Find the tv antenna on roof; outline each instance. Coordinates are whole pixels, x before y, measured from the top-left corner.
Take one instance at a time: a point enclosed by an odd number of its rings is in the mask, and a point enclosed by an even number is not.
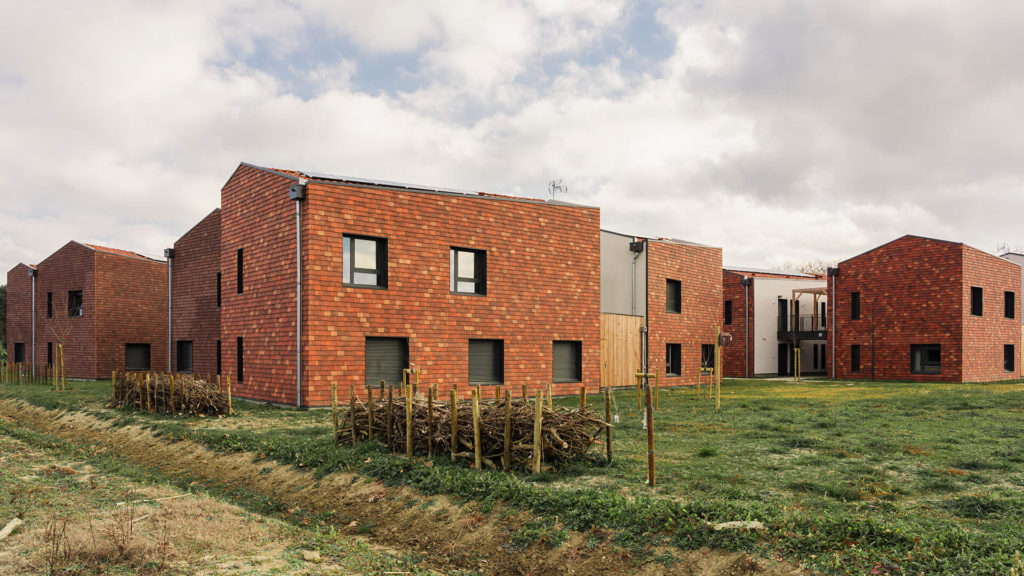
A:
[[[555,198],[556,194],[568,194],[568,186],[565,184],[563,179],[549,181],[548,189],[551,199]]]

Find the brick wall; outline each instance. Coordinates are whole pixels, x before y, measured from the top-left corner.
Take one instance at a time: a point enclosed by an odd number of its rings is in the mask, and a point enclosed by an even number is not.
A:
[[[540,390],[551,382],[552,340],[582,340],[583,382],[592,392],[598,389],[600,343],[599,210],[533,202],[310,182],[303,208],[305,404],[329,405],[331,381],[337,382],[342,399],[352,385],[364,396],[364,354],[367,335],[408,338],[410,363],[421,369],[423,385],[438,384],[443,392],[457,383],[464,394],[468,392],[468,340],[476,338],[504,340],[504,382]],[[242,165],[222,193],[222,261],[225,294],[221,329],[225,340],[224,370],[235,375],[234,348],[236,336],[245,335],[245,382],[235,388],[239,395],[288,403],[295,402],[295,287],[294,202],[288,199],[289,178]],[[342,286],[342,236],[347,233],[388,239],[388,286],[387,290]],[[487,250],[487,296],[450,294],[449,251],[452,246]],[[245,295],[234,294],[235,256],[238,247],[245,248]],[[556,393],[575,393],[580,383],[553,386]]]
[[[112,370],[125,370],[125,345],[129,343],[150,344],[151,358],[150,368],[155,371],[167,371],[167,298],[167,267],[165,262],[141,258],[118,255],[97,251],[95,255],[95,276],[97,315],[96,326],[96,378],[109,378]]]
[[[54,362],[59,362],[57,348],[60,338],[53,333],[60,332],[63,327],[69,327],[64,350],[64,363],[67,377],[89,379],[97,378],[96,340],[95,336],[96,324],[102,313],[98,308],[94,277],[94,250],[76,242],[70,242],[38,264],[36,309],[37,319],[37,358],[40,363],[46,363],[47,343],[52,341]],[[72,290],[83,290],[83,313],[81,317],[68,318],[68,292]],[[47,292],[53,293],[53,319],[47,319]]]
[[[200,375],[217,375],[217,342],[220,338],[220,309],[217,305],[217,273],[221,271],[220,235],[221,225],[221,210],[217,209],[197,224],[174,244],[172,303],[173,311],[172,366],[177,371],[177,340],[193,341],[193,373]]]
[[[963,380],[974,382],[1006,380],[1016,378],[1021,374],[1020,363],[1021,356],[1020,342],[1021,286],[1020,266],[968,246],[963,246],[963,284],[962,289],[963,309]],[[983,315],[979,317],[970,313],[971,286],[981,287],[983,296]],[[1011,373],[1004,370],[1003,348],[1005,344],[1014,345],[1014,369]],[[1004,312],[1004,292],[1014,292],[1014,318],[1006,318]]]
[[[24,264],[18,264],[7,273],[7,323],[5,328],[7,336],[7,354],[8,362],[15,362],[15,343],[23,343],[25,347],[25,361],[31,360],[32,349],[31,338],[31,316],[29,311],[31,307],[31,294],[32,280],[29,273],[30,268]],[[37,342],[42,341],[39,332],[42,327],[37,325]],[[45,343],[42,357],[45,362]]]
[[[940,381],[961,381],[963,372],[961,349],[965,300],[962,295],[963,245],[913,236],[905,236],[839,264],[839,277],[828,277],[830,296],[836,281],[836,301],[829,303],[830,319],[833,305],[837,307],[834,330],[829,331],[829,351],[833,335],[836,339],[836,374],[838,378],[868,379],[872,378],[872,351],[874,355],[875,378],[881,380]],[[941,374],[911,374],[911,344],[939,344],[941,348]],[[851,347],[854,343],[861,346],[861,369],[859,373],[850,372]],[[855,290],[860,292],[860,320],[851,320],[851,295]],[[872,350],[872,312],[874,312],[874,350]]]
[[[754,325],[755,321],[753,311],[753,287],[745,288],[740,284],[744,276],[723,270],[723,301],[732,301],[733,319],[731,325],[725,325],[723,320],[723,330],[732,334],[733,340],[731,344],[723,348],[723,376],[728,377],[741,377],[754,376]],[[749,299],[750,308],[749,315],[749,331],[747,327],[748,315],[745,307]],[[746,362],[744,358],[745,351],[747,355]],[[744,340],[745,336],[747,340],[745,347]]]
[[[722,249],[658,241],[648,241],[647,282],[649,368],[665,376],[666,343],[681,343],[681,376],[664,378],[660,384],[669,386],[696,385],[700,365],[702,344],[714,344],[716,327],[723,323],[723,303]],[[681,314],[669,313],[666,309],[666,279],[681,280]]]

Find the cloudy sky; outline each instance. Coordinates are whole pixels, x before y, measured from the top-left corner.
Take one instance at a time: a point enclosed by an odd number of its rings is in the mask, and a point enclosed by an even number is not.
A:
[[[72,238],[156,255],[218,205],[220,188],[239,162],[534,197],[547,197],[548,182],[560,178],[569,188],[559,199],[601,206],[603,227],[629,233],[682,238],[724,247],[726,264],[764,267],[818,259],[840,260],[908,232],[956,240],[994,253],[1000,243],[1024,246],[1024,57],[1024,3],[938,0],[776,1],[537,0],[533,1],[403,0],[376,1],[292,0],[26,2],[1,0],[0,44],[0,269],[40,260]]]

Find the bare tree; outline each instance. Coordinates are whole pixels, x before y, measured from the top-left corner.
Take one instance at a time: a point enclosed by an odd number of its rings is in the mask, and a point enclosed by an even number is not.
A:
[[[821,259],[800,263],[788,262],[782,265],[781,270],[791,272],[797,272],[809,274],[824,274],[829,267],[835,267],[838,263],[834,261],[819,260]]]

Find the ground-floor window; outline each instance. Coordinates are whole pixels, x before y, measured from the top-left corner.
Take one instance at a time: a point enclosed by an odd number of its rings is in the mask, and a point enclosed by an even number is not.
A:
[[[221,344],[221,340],[216,340],[216,373],[218,376],[221,374],[222,356]]]
[[[851,345],[851,361],[850,372],[860,372],[861,366],[861,349],[860,345]]]
[[[14,343],[14,363],[25,363],[25,343]]]
[[[582,382],[582,343],[579,341],[553,341],[553,382]]]
[[[243,382],[244,374],[244,342],[242,337],[236,337],[236,362],[237,382],[239,383]]]
[[[681,375],[681,344],[675,343],[668,343],[666,346],[666,376],[677,376]]]
[[[191,373],[193,370],[193,341],[179,340],[177,342],[176,371],[180,373]]]
[[[136,343],[125,344],[125,371],[146,371],[150,370],[151,351],[150,344]]]
[[[52,366],[53,362],[53,343],[48,341],[47,346],[47,364]]]
[[[938,374],[941,370],[941,346],[938,344],[925,344],[921,345],[911,345],[911,373],[920,374]]]
[[[504,361],[502,340],[475,340],[469,340],[468,354],[469,384],[478,385],[503,384],[503,371]]]
[[[404,338],[393,338],[367,337],[365,341],[365,384],[371,387],[380,387],[382,381],[391,386],[401,386],[403,371],[409,367],[408,339]]]
[[[1004,347],[1004,371],[1011,372],[1015,371],[1015,346],[1012,344],[1005,344]]]
[[[701,344],[701,365],[702,369],[711,369],[715,368],[715,349],[714,344]]]

